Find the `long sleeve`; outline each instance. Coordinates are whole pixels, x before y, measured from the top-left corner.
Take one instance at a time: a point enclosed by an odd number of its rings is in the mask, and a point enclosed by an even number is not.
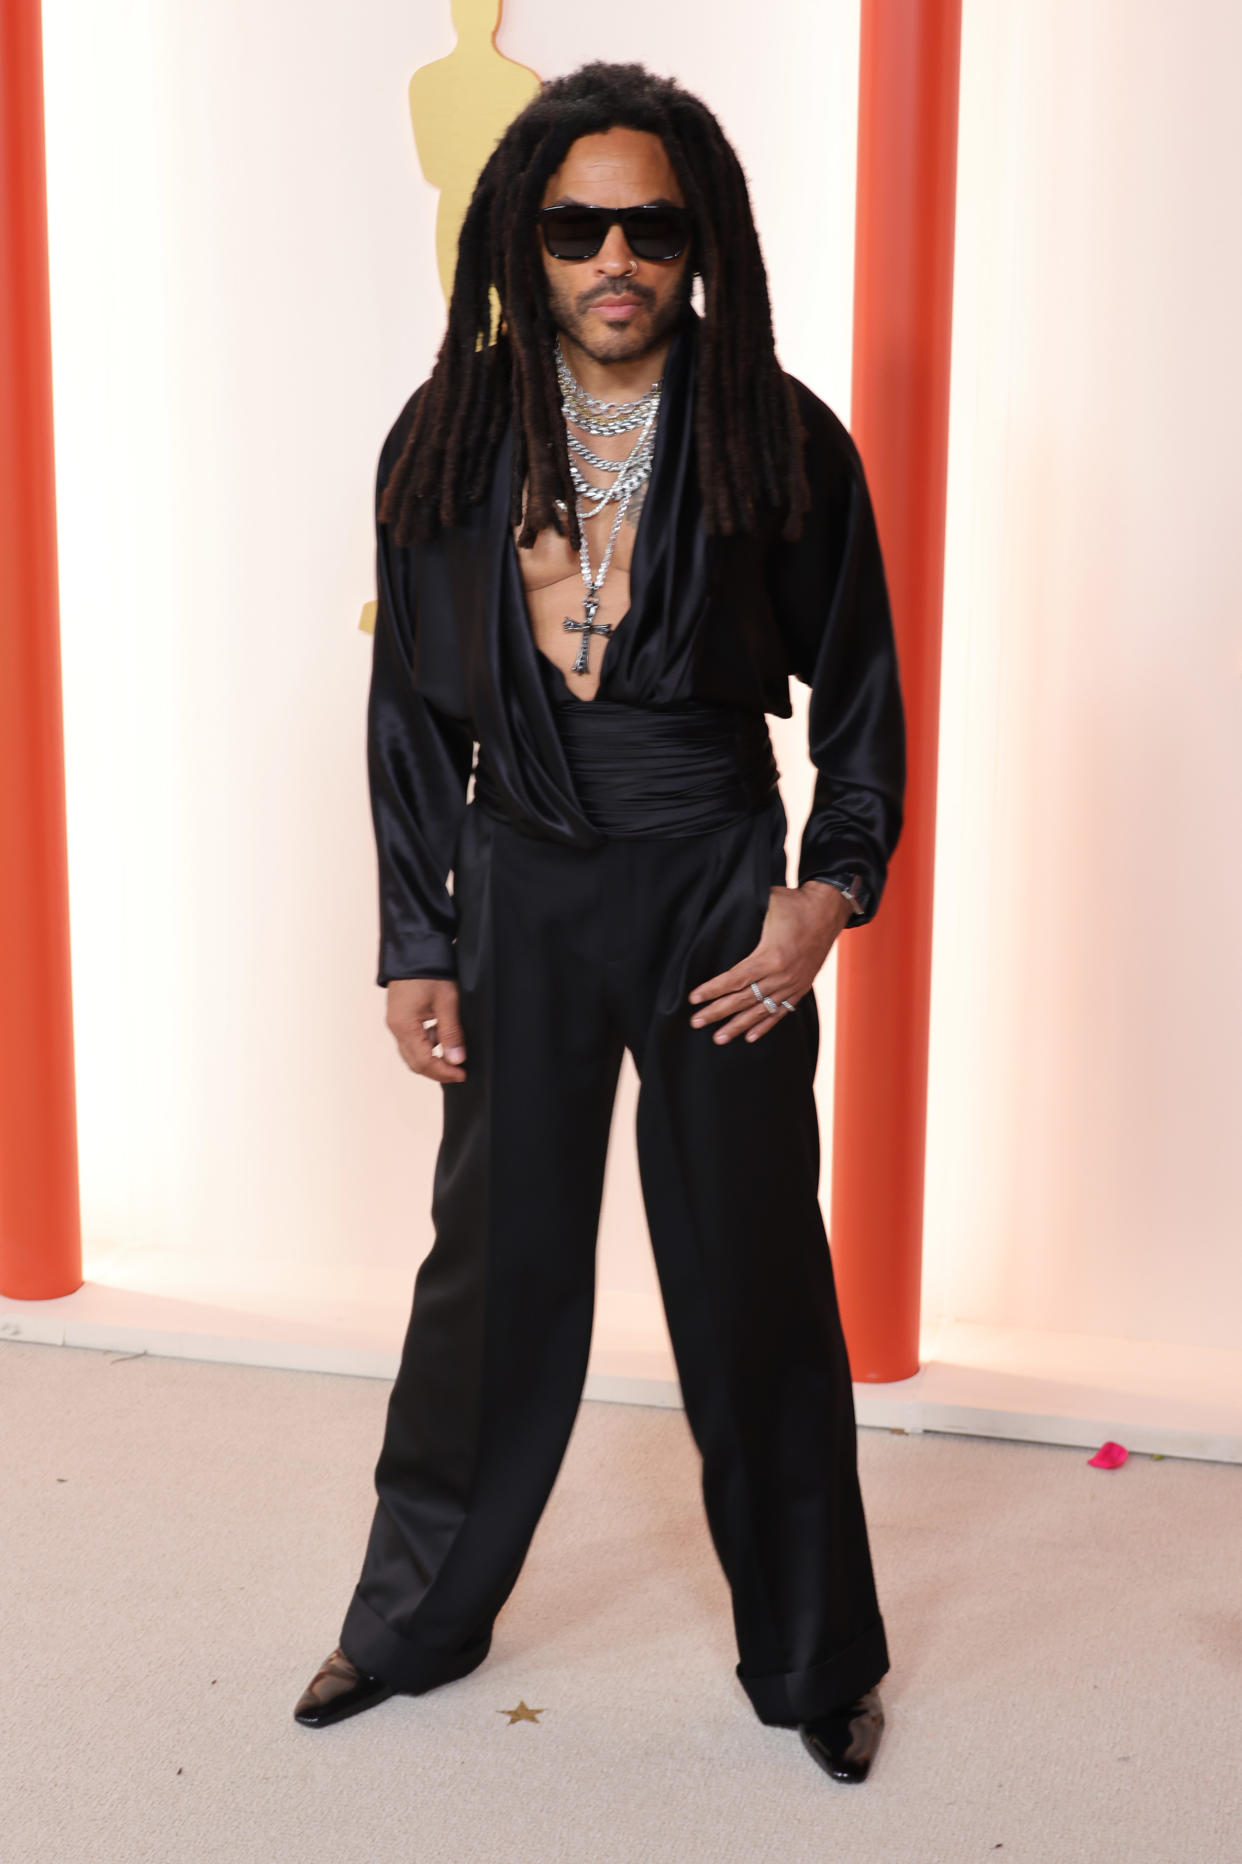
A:
[[[807,463],[813,501],[799,541],[775,545],[771,586],[793,673],[811,687],[808,711],[808,751],[817,771],[811,807],[799,846],[798,881],[862,879],[861,906],[847,924],[858,927],[875,917],[902,825],[906,767],[905,724],[889,598],[874,517],[861,460],[848,434],[828,408],[798,384],[808,436]]]
[[[378,519],[378,503],[411,410],[409,404],[381,451],[376,487],[376,556],[377,610],[367,717],[367,756],[370,798],[378,858],[380,935],[377,984],[384,986],[393,978],[455,977],[455,907],[447,882],[465,809],[475,741],[468,723],[445,714],[416,690],[412,675],[417,620],[406,597],[409,579],[399,575],[388,527]]]

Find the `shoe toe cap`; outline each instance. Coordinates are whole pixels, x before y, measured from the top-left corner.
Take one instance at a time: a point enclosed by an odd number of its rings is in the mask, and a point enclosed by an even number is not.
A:
[[[309,1726],[321,1726],[385,1698],[395,1692],[379,1679],[359,1670],[338,1646],[324,1660],[296,1704],[293,1713],[296,1721]]]
[[[835,1779],[847,1783],[861,1783],[867,1777],[879,1743],[884,1724],[884,1715],[878,1694],[874,1689],[850,1704],[800,1725],[802,1743],[821,1767]]]

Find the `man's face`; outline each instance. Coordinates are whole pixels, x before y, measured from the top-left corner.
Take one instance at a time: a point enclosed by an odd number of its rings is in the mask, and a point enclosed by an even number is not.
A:
[[[690,245],[674,260],[644,261],[633,255],[620,224],[612,225],[599,252],[585,261],[567,261],[552,257],[536,232],[548,283],[550,308],[555,326],[597,362],[606,363],[638,359],[667,337],[682,315],[692,284]],[[673,203],[684,207],[684,197],[661,139],[652,133],[619,127],[580,138],[571,145],[559,169],[549,179],[540,204],[545,207],[567,204],[618,207]]]

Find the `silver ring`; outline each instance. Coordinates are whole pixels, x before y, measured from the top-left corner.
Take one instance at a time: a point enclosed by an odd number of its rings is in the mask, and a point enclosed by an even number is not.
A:
[[[785,998],[781,1000],[781,1006],[787,1010],[792,1011],[795,1009],[795,1005]]]
[[[757,982],[752,982],[750,986],[757,1002],[765,1002],[764,996]]]
[[[764,1006],[770,1014],[775,1014],[780,1006],[772,999],[765,995],[762,1000]]]

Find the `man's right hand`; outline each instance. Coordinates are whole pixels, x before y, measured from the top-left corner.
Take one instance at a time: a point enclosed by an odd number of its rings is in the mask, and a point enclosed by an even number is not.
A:
[[[397,1042],[401,1056],[412,1071],[439,1082],[464,1082],[466,1052],[459,1011],[458,985],[454,979],[392,979],[387,986],[387,1024]],[[442,1056],[432,1052],[436,1046],[442,1047]]]

